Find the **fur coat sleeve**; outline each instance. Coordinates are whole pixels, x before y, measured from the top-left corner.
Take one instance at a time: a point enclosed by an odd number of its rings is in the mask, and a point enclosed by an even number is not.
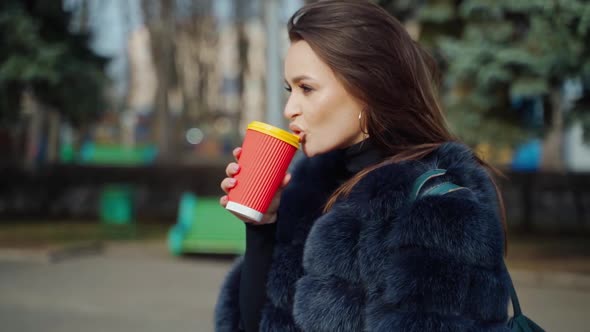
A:
[[[446,154],[437,153],[431,160],[386,166],[371,173],[358,184],[348,198],[340,200],[333,209],[317,220],[310,232],[305,247],[303,262],[305,274],[297,283],[294,306],[295,321],[305,331],[441,331],[507,331],[506,326],[509,290],[503,264],[503,229],[496,210],[495,190],[484,170],[474,163],[472,156],[462,147],[445,146],[441,149],[452,149]],[[441,181],[450,181],[467,188],[440,196],[425,196],[411,203],[408,197],[414,180],[427,169],[444,168],[448,170],[447,175],[431,182],[432,186]]]

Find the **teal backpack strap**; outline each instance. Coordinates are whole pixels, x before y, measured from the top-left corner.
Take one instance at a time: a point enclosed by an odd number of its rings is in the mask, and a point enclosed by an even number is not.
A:
[[[508,272],[507,273],[509,281],[510,291],[510,295],[513,308],[513,313],[514,317],[522,315],[522,312],[516,291],[513,284],[512,280]],[[504,268],[507,272],[507,268],[506,266],[504,262]]]
[[[420,192],[427,181],[433,178],[446,174],[446,169],[433,169],[424,173],[416,179],[413,185],[410,197],[411,202],[415,201],[418,197],[429,196],[444,195],[451,192],[462,189],[468,189],[450,182],[444,182],[427,189],[421,193]],[[545,332],[543,329],[523,314],[520,305],[513,283],[504,261],[503,263],[503,267],[506,271],[508,277],[509,285],[510,297],[513,309],[513,317],[509,320],[507,325],[511,332]]]
[[[433,187],[428,189],[421,193],[421,191],[426,182],[427,182],[433,178],[441,176],[446,174],[446,169],[433,169],[428,171],[427,171],[418,177],[415,181],[412,187],[412,190],[410,194],[410,202],[415,201],[419,197],[434,195],[443,195],[450,192],[461,189],[467,189],[450,182],[444,182],[437,185]]]
[[[524,315],[521,309],[518,297],[511,278],[509,273],[507,267],[503,261],[503,266],[506,271],[508,278],[510,289],[510,296],[513,309],[513,315],[508,322],[507,326],[508,326],[511,332],[545,332],[545,330],[538,325],[529,318]]]
[[[446,170],[442,169],[434,169],[426,172],[419,176],[415,181],[413,185],[412,190],[410,194],[410,201],[412,201],[416,200],[420,191],[425,183],[429,180],[435,177],[442,176],[442,175],[446,174]]]
[[[450,182],[444,182],[442,183],[437,185],[424,191],[420,196],[441,195],[443,195],[447,193],[461,189],[467,189]]]

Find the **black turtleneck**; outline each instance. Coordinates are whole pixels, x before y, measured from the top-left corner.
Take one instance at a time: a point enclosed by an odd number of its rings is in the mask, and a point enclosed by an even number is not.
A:
[[[266,295],[265,291],[267,275],[270,268],[275,241],[276,223],[261,225],[246,223],[246,248],[241,272],[239,300],[241,323],[246,332],[258,331],[262,308],[266,300]],[[343,175],[340,182],[343,183],[359,171],[382,160],[385,156],[368,138],[366,140],[343,149],[345,163]]]
[[[381,161],[385,158],[385,154],[372,143],[370,139],[366,139],[345,149],[344,148],[345,164],[345,168],[348,174],[344,180],[348,180],[349,178],[365,168]]]

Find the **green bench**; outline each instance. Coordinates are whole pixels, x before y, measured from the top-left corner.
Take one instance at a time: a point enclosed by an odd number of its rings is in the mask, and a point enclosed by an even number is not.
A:
[[[191,193],[185,193],[181,196],[178,213],[177,222],[168,232],[168,248],[172,254],[177,255],[192,253],[219,254],[242,254],[245,249],[245,225],[232,214],[219,205],[219,197],[198,197]]]

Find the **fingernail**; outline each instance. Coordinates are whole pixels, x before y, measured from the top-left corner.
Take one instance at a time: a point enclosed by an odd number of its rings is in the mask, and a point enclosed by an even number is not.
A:
[[[233,179],[233,178],[229,180],[229,184],[231,185],[235,185],[236,181],[236,179]]]
[[[240,166],[237,164],[233,166],[233,171],[236,172],[239,170]]]

